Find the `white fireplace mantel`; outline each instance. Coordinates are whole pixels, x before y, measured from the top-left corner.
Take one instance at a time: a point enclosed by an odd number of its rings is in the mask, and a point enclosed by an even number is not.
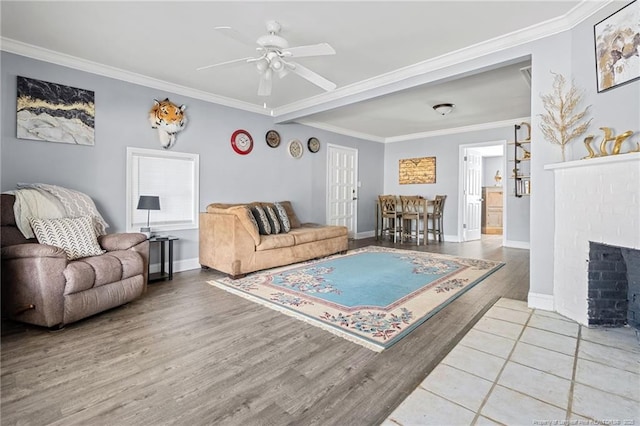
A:
[[[544,166],[544,170],[552,170],[582,167],[590,167],[609,164],[625,162],[640,162],[640,152],[635,152],[633,153],[622,154],[616,155],[612,155],[572,161],[549,164]]]
[[[587,309],[589,241],[617,246],[640,249],[640,153],[629,153],[546,165],[544,169],[554,171],[555,203],[554,263],[553,303],[554,310],[584,325],[588,325]]]

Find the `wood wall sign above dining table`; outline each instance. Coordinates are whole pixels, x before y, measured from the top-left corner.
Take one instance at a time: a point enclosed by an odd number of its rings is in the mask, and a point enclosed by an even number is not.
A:
[[[399,160],[399,184],[419,184],[436,183],[436,157],[422,157],[420,158],[403,159]]]

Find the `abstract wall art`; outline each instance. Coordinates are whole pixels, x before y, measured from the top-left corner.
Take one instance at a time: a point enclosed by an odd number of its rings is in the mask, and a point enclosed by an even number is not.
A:
[[[597,77],[597,91],[601,92],[640,78],[640,1],[635,0],[595,25],[594,30]]]
[[[94,146],[95,95],[93,91],[86,90],[49,82],[18,76],[17,81],[17,138],[24,139],[64,143]]]

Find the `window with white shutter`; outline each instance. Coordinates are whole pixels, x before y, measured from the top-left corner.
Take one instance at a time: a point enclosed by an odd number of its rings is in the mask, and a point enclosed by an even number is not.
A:
[[[195,154],[127,147],[127,231],[132,232],[138,232],[141,227],[146,227],[148,213],[150,226],[153,232],[186,229],[198,228],[199,193],[199,155]],[[138,200],[140,195],[147,195],[158,196],[160,200],[160,210],[137,210]]]

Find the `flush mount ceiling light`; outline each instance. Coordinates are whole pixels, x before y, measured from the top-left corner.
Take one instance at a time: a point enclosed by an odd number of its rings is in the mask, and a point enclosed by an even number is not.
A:
[[[449,103],[445,103],[441,104],[433,105],[433,109],[437,112],[442,115],[446,115],[450,113],[453,109],[455,106],[455,104]]]

